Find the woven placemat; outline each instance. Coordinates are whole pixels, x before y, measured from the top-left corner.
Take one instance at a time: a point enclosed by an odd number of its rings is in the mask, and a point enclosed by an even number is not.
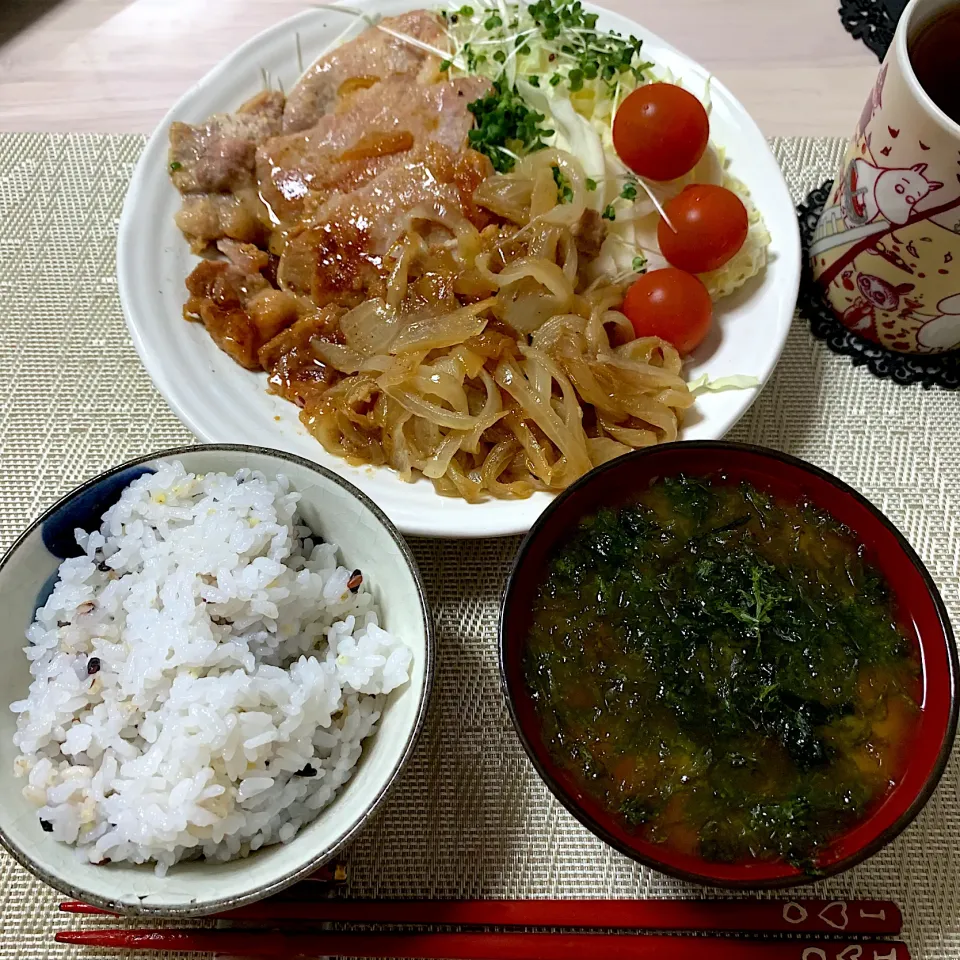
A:
[[[141,137],[0,135],[0,546],[5,547],[49,502],[86,477],[132,455],[190,440],[142,370],[123,325],[114,276],[114,244],[124,190],[143,142]],[[453,541],[414,542],[438,626],[439,662],[431,718],[414,759],[379,817],[347,851],[353,893],[362,896],[599,897],[697,896],[701,891],[636,865],[596,840],[555,802],[528,763],[514,735],[499,689],[495,650],[497,607],[506,569],[519,541],[513,539],[477,541],[468,551]],[[773,380],[730,437],[786,450],[838,474],[885,510],[921,553],[942,590],[954,620],[960,622],[960,430],[956,395],[880,382],[812,339],[807,324],[796,321]],[[866,896],[897,899],[907,916],[905,935],[916,958],[960,959],[960,800],[956,760],[923,815],[901,838],[879,855],[843,876],[807,889],[807,895]],[[75,957],[73,950],[52,944],[53,932],[68,925],[55,911],[59,896],[0,855],[0,960]],[[795,200],[836,171],[844,144],[840,140],[782,139],[772,142]]]

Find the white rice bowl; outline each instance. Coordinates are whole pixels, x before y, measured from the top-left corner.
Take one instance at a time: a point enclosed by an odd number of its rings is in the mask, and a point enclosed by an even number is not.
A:
[[[368,587],[339,562],[336,545],[316,542],[297,518],[298,495],[281,475],[270,481],[260,472],[191,474],[178,462],[161,464],[129,485],[104,517],[99,531],[76,531],[83,556],[63,561],[55,588],[27,630],[31,683],[28,697],[11,704],[17,717],[15,772],[25,779],[24,796],[35,806],[42,829],[76,849],[88,862],[154,862],[160,875],[180,859],[232,860],[269,844],[288,842],[332,800],[358,764],[364,739],[375,732],[386,694],[409,680],[413,654],[402,641],[379,627],[380,616]]]

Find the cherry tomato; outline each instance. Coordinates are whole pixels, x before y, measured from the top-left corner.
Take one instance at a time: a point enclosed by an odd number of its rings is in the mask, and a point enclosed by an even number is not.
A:
[[[616,151],[625,164],[639,176],[659,181],[672,180],[688,173],[700,160],[707,146],[709,137],[709,120],[704,107],[696,97],[677,85],[666,83],[654,83],[637,88],[624,99],[616,113],[613,126],[613,140]]]
[[[683,270],[669,267],[649,272],[634,282],[628,290],[622,308],[638,337],[657,336],[673,344],[681,354],[687,354],[702,342],[708,332],[712,317],[712,301],[704,285],[697,277]]]
[[[664,209],[670,223],[661,218],[658,228],[658,241],[663,256],[674,266],[692,273],[701,273],[719,268],[726,263],[741,249],[748,233],[748,215],[744,205],[736,194],[724,187],[706,184],[692,184],[665,204]]]

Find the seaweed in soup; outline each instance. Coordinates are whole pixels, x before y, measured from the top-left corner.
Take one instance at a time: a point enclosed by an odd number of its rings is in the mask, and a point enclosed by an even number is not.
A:
[[[716,862],[784,859],[810,871],[829,842],[862,819],[897,781],[919,713],[920,669],[917,654],[899,628],[891,594],[850,531],[810,504],[781,502],[750,485],[683,477],[655,481],[631,506],[603,510],[586,520],[555,553],[537,596],[525,657],[526,677],[553,757],[630,829],[648,840]]]

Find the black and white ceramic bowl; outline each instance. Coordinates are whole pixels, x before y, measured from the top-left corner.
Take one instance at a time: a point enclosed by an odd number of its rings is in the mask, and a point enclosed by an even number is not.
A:
[[[0,841],[20,863],[65,894],[123,913],[174,916],[193,916],[234,908],[275,893],[316,870],[357,833],[381,803],[409,758],[425,720],[434,666],[434,643],[424,591],[413,557],[396,528],[364,494],[332,472],[293,455],[255,447],[224,445],[201,445],[168,450],[138,458],[110,470],[80,486],[51,507],[23,533],[0,562],[0,648],[4,661],[0,690]],[[401,638],[413,653],[410,680],[389,695],[377,732],[367,740],[354,775],[325,809],[290,842],[264,847],[248,857],[225,863],[187,862],[175,865],[164,878],[156,876],[152,865],[110,864],[97,866],[78,858],[76,850],[40,830],[36,809],[22,796],[23,780],[14,777],[16,716],[5,706],[26,696],[31,678],[23,649],[26,629],[52,589],[61,559],[78,553],[73,536],[75,528],[94,529],[125,486],[163,460],[180,460],[188,472],[234,472],[244,467],[259,470],[271,478],[283,473],[301,496],[298,509],[304,522],[320,537],[339,546],[344,563],[361,568],[381,610],[384,627]]]

